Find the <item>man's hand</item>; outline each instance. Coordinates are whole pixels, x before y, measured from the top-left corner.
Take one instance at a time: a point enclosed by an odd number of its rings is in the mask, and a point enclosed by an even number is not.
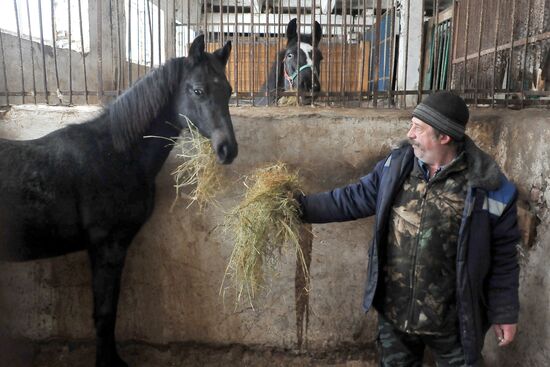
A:
[[[500,347],[505,346],[511,343],[514,339],[517,329],[517,324],[494,324],[493,329],[498,340],[498,344]]]

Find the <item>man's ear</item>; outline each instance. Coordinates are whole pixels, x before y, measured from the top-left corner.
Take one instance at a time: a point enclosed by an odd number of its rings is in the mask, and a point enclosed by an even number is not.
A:
[[[450,144],[452,140],[452,138],[448,135],[444,134],[440,134],[439,139],[440,143],[443,144]]]

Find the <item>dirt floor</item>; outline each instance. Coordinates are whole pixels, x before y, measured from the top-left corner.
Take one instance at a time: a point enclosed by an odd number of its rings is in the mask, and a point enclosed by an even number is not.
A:
[[[191,344],[174,344],[167,346],[158,346],[141,343],[122,343],[119,348],[121,356],[128,362],[131,367],[225,367],[236,366],[271,367],[302,367],[306,366],[331,367],[373,367],[377,365],[376,353],[370,345],[362,349],[342,349],[317,353],[313,352],[301,352],[260,348],[252,348],[239,345],[225,346],[218,346]],[[53,341],[36,344],[22,341],[8,343],[4,342],[0,350],[2,357],[1,366],[20,367],[94,367],[95,349],[93,343],[89,342],[68,343],[59,341]]]

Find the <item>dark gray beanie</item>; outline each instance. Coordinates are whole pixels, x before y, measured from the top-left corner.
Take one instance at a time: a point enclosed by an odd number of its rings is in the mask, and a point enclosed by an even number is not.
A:
[[[445,134],[458,141],[462,141],[464,138],[465,127],[469,118],[469,113],[467,105],[462,98],[450,92],[445,91],[441,91],[428,96],[424,101],[417,105],[412,115],[435,128]]]

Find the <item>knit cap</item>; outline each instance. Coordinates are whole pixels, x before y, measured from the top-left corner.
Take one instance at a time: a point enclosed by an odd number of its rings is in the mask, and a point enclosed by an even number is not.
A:
[[[430,95],[414,109],[412,115],[442,132],[455,140],[460,141],[464,140],[465,128],[469,118],[469,111],[467,106],[462,98],[448,91],[440,91]]]

